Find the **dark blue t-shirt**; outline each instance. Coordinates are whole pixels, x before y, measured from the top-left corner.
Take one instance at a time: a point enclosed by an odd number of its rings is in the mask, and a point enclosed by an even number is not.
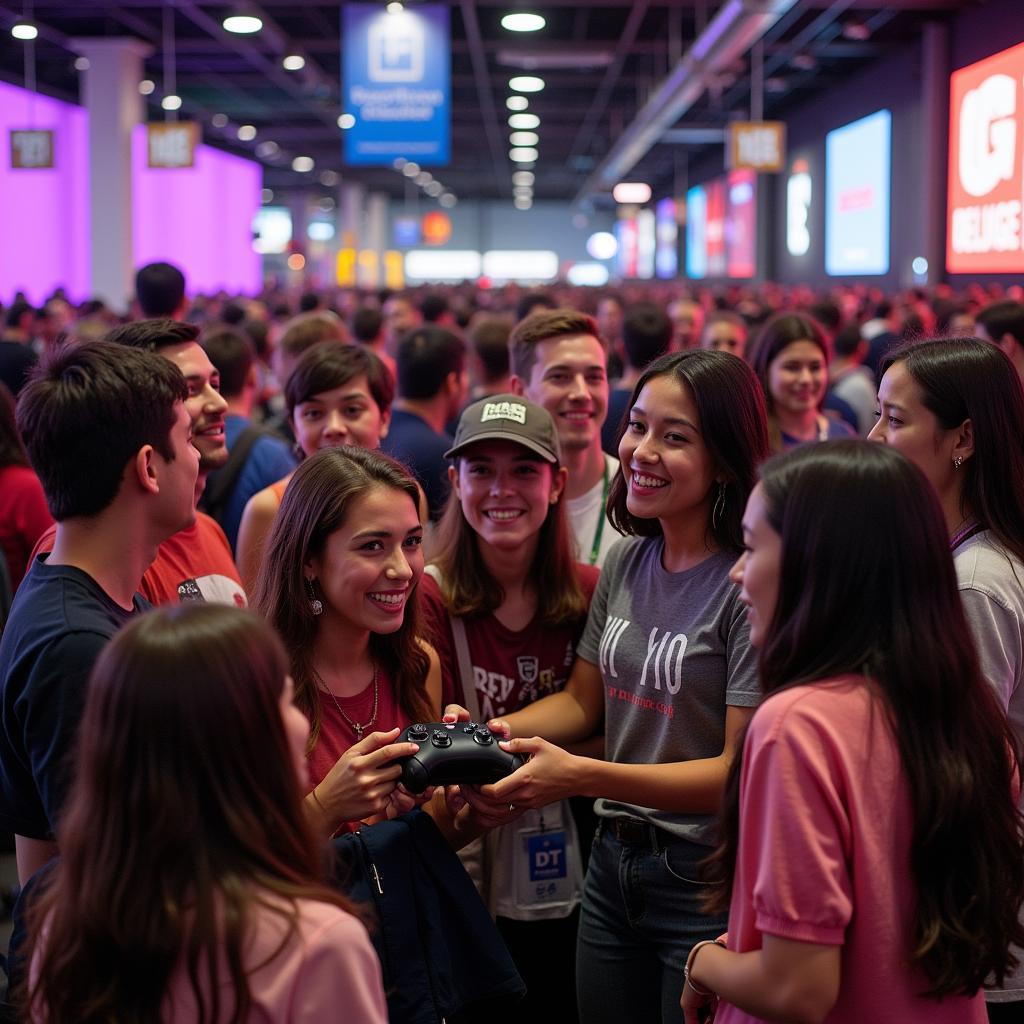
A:
[[[66,565],[48,566],[45,555],[37,558],[19,587],[0,642],[0,828],[34,839],[51,839],[70,780],[67,761],[84,707],[87,683],[92,667],[106,642],[135,614],[151,606],[136,593],[133,612],[122,610],[85,571]]]
[[[432,519],[437,519],[445,505],[450,488],[447,475],[448,463],[444,453],[452,447],[454,442],[450,435],[434,431],[428,423],[419,416],[407,410],[393,410],[388,433],[381,443],[381,450],[404,463],[412,472],[424,490]]]
[[[618,458],[618,446],[620,435],[620,426],[629,406],[629,401],[633,390],[616,388],[610,391],[606,417],[601,432],[603,450],[614,458]]]

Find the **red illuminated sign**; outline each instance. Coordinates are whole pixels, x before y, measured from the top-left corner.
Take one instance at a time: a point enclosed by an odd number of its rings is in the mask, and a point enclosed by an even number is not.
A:
[[[1024,272],[1024,232],[1022,228],[1022,205],[1024,201],[1024,43],[953,73],[951,77],[949,171],[946,268],[950,273]]]

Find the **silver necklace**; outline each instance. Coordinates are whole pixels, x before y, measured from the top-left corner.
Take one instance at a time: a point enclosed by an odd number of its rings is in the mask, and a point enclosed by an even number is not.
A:
[[[373,702],[371,715],[367,722],[363,724],[356,722],[345,713],[335,695],[315,669],[311,669],[319,688],[328,693],[331,697],[339,713],[344,720],[355,732],[357,743],[363,738],[364,731],[371,727],[376,722],[379,704],[379,682],[377,666],[374,662],[372,679],[373,693]]]

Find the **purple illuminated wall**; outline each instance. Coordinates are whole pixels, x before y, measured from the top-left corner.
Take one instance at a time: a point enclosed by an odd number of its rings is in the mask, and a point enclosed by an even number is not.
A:
[[[262,284],[261,258],[252,248],[252,220],[261,205],[262,171],[258,164],[202,145],[198,145],[193,169],[152,169],[147,166],[145,125],[138,126],[133,133],[133,244],[136,265],[163,260],[177,265],[185,272],[189,293],[220,291],[250,294],[258,292]]]
[[[64,286],[72,299],[87,298],[90,290],[89,239],[88,123],[85,109],[0,82],[0,301],[8,302],[18,290],[23,290],[31,302],[39,304],[58,286]],[[54,131],[54,167],[50,169],[11,169],[9,130],[26,128],[49,129]]]

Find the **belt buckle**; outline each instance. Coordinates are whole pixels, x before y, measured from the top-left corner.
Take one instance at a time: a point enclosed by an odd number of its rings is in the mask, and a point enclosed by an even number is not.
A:
[[[651,845],[651,830],[647,823],[638,819],[619,817],[614,820],[613,833],[618,841],[627,845]]]

